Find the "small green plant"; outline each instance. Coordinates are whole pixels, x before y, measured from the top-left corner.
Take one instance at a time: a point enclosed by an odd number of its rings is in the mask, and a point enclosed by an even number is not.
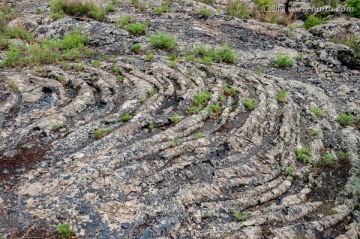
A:
[[[346,5],[353,8],[353,11],[350,13],[355,17],[360,18],[360,1],[358,0],[346,0]]]
[[[75,66],[75,70],[78,71],[83,71],[85,68],[83,64],[78,64],[76,65]]]
[[[93,54],[84,46],[87,42],[87,38],[83,35],[78,33],[65,34],[62,39],[54,40],[44,40],[38,44],[26,45],[16,45],[14,44],[10,46],[9,50],[4,52],[5,56],[3,63],[5,66],[10,67],[38,66],[44,64],[49,64],[56,63],[60,61],[69,61],[84,58]]]
[[[202,64],[207,65],[212,65],[213,64],[213,60],[212,57],[204,56],[201,62]]]
[[[64,127],[65,125],[65,123],[63,122],[59,122],[55,124],[51,127],[51,130],[55,131],[60,129]]]
[[[226,10],[226,14],[232,16],[243,19],[246,18],[248,18],[250,16],[246,3],[239,0],[229,0],[227,3]]]
[[[169,61],[167,64],[168,67],[173,68],[176,66],[176,62],[174,61]]]
[[[309,148],[299,148],[297,151],[297,159],[305,163],[309,162],[309,160],[310,152],[311,152]]]
[[[118,66],[114,66],[113,69],[114,74],[115,73],[119,73],[120,69],[120,67]]]
[[[153,130],[155,126],[153,122],[151,122],[148,124],[148,128],[152,130],[152,128]]]
[[[292,67],[294,64],[294,59],[289,56],[286,54],[277,54],[274,59],[274,63],[275,67],[280,68]]]
[[[193,100],[194,104],[199,104],[203,105],[207,103],[210,100],[212,93],[208,91],[204,91],[196,95],[194,99]]]
[[[142,12],[145,13],[147,9],[146,3],[142,3],[138,5],[138,9]]]
[[[198,45],[187,58],[188,61],[196,61],[201,62],[201,60],[197,60],[196,56],[197,57],[205,58],[205,57],[209,58],[206,60],[209,61],[211,57],[211,61],[220,62],[230,63],[234,63],[238,60],[237,55],[235,51],[228,46],[224,45],[220,47],[212,48],[205,45]]]
[[[116,8],[116,6],[112,3],[110,3],[106,5],[106,11],[109,12],[114,12]]]
[[[147,96],[150,97],[151,97],[155,94],[155,90],[148,90],[147,92]]]
[[[151,62],[154,60],[154,54],[150,51],[148,51],[146,57],[145,56],[146,61]]]
[[[176,48],[177,44],[177,43],[174,37],[170,36],[165,33],[157,33],[151,36],[150,37],[150,44],[151,44],[153,48],[161,49],[172,50]]]
[[[193,100],[194,106],[188,109],[188,112],[194,114],[195,114],[201,111],[210,99],[212,94],[212,93],[208,91],[204,91],[198,94],[197,94]]]
[[[8,83],[8,84],[11,89],[15,92],[19,91],[18,90],[17,86],[13,80],[10,80],[6,82]]]
[[[171,147],[176,147],[178,144],[179,139],[180,138],[176,137],[171,141]]]
[[[142,104],[146,101],[146,97],[144,96],[140,96],[139,98],[139,102]]]
[[[210,116],[217,115],[219,115],[221,112],[221,108],[220,104],[216,103],[218,104],[210,105],[208,108],[208,112]]]
[[[274,5],[275,5],[275,4],[274,0],[257,0],[255,1],[257,9],[259,10],[266,9]]]
[[[253,110],[257,107],[258,103],[255,99],[250,98],[246,98],[244,101],[244,103],[247,109],[248,108],[249,110]]]
[[[138,0],[131,0],[131,4],[136,5],[139,3]]]
[[[278,90],[277,96],[276,98],[279,103],[285,103],[287,100],[287,91],[283,89],[279,91]]]
[[[60,238],[63,239],[68,239],[75,235],[75,233],[72,227],[68,224],[62,224],[57,226],[57,230],[58,230],[60,234]]]
[[[22,148],[20,149],[25,150],[29,149],[29,146],[26,144],[25,144],[20,147]]]
[[[106,128],[108,129],[98,129],[94,131],[94,134],[96,138],[100,139],[111,133],[113,130],[110,128]]]
[[[297,60],[302,61],[305,57],[304,53],[302,52],[301,52],[297,54]]]
[[[193,136],[194,139],[200,139],[205,137],[205,134],[200,132],[199,133],[195,133]]]
[[[69,15],[80,17],[84,17],[86,16],[94,19],[99,21],[103,21],[105,19],[106,15],[105,9],[104,9],[102,5],[96,2],[91,1],[87,0],[54,0],[50,2],[50,6],[52,10],[53,14],[54,15],[52,15],[55,20],[64,17],[66,14]]]
[[[334,155],[334,154],[330,152],[326,152],[323,156],[322,159],[322,163],[327,164],[331,164],[335,162],[337,158],[336,159],[336,155]]]
[[[285,175],[288,176],[292,176],[294,174],[295,170],[293,167],[290,166],[286,168],[285,171]]]
[[[309,128],[308,131],[308,135],[311,137],[315,137],[319,135],[320,134],[320,130],[313,128]]]
[[[307,19],[304,25],[305,28],[308,29],[309,29],[315,26],[320,25],[324,22],[323,19],[319,18],[314,15],[310,15]]]
[[[174,115],[170,118],[172,122],[176,124],[180,122],[181,118],[180,115],[176,114]]]
[[[349,157],[349,153],[348,155],[344,150],[340,150],[337,154],[337,158],[341,160],[348,160],[350,156]]]
[[[260,76],[263,75],[263,69],[259,67],[258,66],[255,70],[255,74],[260,75]]]
[[[233,213],[233,215],[237,221],[244,221],[248,220],[249,216],[249,213],[247,212],[242,212],[234,210]]]
[[[130,23],[132,22],[132,20],[131,16],[123,16],[119,18],[117,25],[119,27],[124,27]]]
[[[318,106],[315,106],[311,107],[310,111],[318,117],[320,118],[324,116],[325,115],[325,111],[319,107]]]
[[[199,12],[203,18],[207,19],[208,18],[212,15],[212,13],[209,9],[205,8],[202,8]]]
[[[138,36],[141,35],[145,35],[147,32],[147,28],[146,24],[142,23],[131,23],[133,24],[126,25],[125,29],[127,30],[134,35]]]
[[[169,56],[169,60],[172,61],[176,61],[180,58],[175,54],[170,54]]]
[[[354,121],[355,117],[353,115],[345,113],[341,113],[343,114],[339,114],[336,120],[339,124],[343,126],[347,126],[351,125]]]
[[[95,60],[93,61],[92,62],[92,66],[96,68],[100,68],[100,61],[99,60]]]
[[[7,27],[3,33],[0,30],[0,38],[9,39],[20,39],[24,40],[29,43],[32,43],[34,40],[34,36],[23,29],[23,28],[16,26],[12,27]]]
[[[164,13],[169,11],[168,7],[167,5],[163,5],[158,7],[155,9],[155,14],[158,15],[162,15]]]
[[[125,122],[130,120],[131,119],[131,115],[128,113],[123,114],[121,117],[120,115],[119,121],[121,122]]]
[[[234,88],[229,87],[227,84],[222,84],[222,88],[224,91],[225,95],[230,96],[235,96],[236,94],[236,89]]]
[[[118,81],[122,82],[124,80],[124,76],[122,75],[118,75],[117,78]]]
[[[135,44],[131,47],[131,51],[135,52],[136,53],[140,52],[142,47],[141,46],[140,44]]]

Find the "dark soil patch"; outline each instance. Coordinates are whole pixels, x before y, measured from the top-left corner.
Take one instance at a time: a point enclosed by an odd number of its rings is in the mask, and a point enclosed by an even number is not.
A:
[[[13,156],[9,157],[3,157],[5,156],[0,157],[0,182],[8,180],[13,176],[25,172],[35,164],[42,161],[45,151],[39,146],[34,146],[28,149],[23,148],[19,146],[15,149],[17,150],[17,154]],[[2,172],[7,169],[8,173],[6,175]],[[4,152],[3,150],[0,154],[2,156]]]

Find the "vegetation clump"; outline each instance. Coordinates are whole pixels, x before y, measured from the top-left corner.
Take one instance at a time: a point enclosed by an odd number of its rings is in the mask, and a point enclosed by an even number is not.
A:
[[[199,12],[199,13],[202,17],[206,19],[210,17],[212,14],[212,13],[209,9],[205,8],[202,8]]]
[[[294,174],[295,170],[293,167],[290,166],[286,168],[285,171],[285,175],[288,176],[292,176]]]
[[[311,107],[310,111],[318,117],[319,117],[319,118],[324,116],[325,115],[325,111],[319,107],[318,106],[314,106],[312,107]]]
[[[320,130],[314,128],[310,128],[309,130],[308,128],[308,135],[312,137],[315,137],[319,135],[320,134]]]
[[[58,63],[60,61],[69,61],[86,57],[92,55],[92,53],[85,46],[87,42],[87,38],[83,35],[78,33],[73,33],[64,35],[62,39],[56,40],[45,40],[38,44],[30,45],[26,46],[12,45],[9,48],[9,50],[5,51],[5,58],[3,64],[8,67],[20,67],[37,65]]]
[[[199,45],[190,53],[192,57],[187,60],[193,60],[197,57],[205,59],[205,57],[207,62],[213,61],[218,62],[232,63],[236,63],[238,59],[236,52],[227,45],[219,46],[221,47],[212,48],[208,46],[204,45]]]
[[[294,64],[295,60],[286,54],[277,54],[274,59],[274,63],[275,67],[280,68],[292,67]]]
[[[68,224],[60,224],[62,225],[58,225],[57,230],[58,230],[60,234],[60,238],[63,239],[67,239],[72,238],[75,234],[75,233],[72,227]]]
[[[206,136],[205,135],[205,134],[200,132],[199,133],[195,133],[193,136],[194,139],[200,139]]]
[[[250,98],[246,98],[244,101],[244,103],[247,109],[252,110],[253,110],[257,107],[258,103],[255,99]]]
[[[336,120],[339,124],[343,126],[347,126],[351,125],[354,121],[355,117],[353,115],[345,113],[341,113],[343,114],[339,114]]]
[[[94,134],[96,138],[100,139],[111,133],[113,130],[110,128],[106,128],[108,129],[98,129],[94,131]]]
[[[213,117],[214,116],[216,116],[220,114],[221,112],[221,107],[219,103],[213,105],[211,105],[208,107],[208,111],[209,115]]]
[[[285,103],[287,100],[287,91],[283,89],[279,91],[278,90],[277,96],[276,98],[279,103]]]
[[[181,116],[177,114],[176,114],[171,117],[171,121],[176,124],[180,122],[181,120]]]
[[[299,148],[297,151],[297,159],[305,163],[309,162],[310,150],[309,148]]]
[[[142,47],[141,46],[140,44],[135,44],[131,47],[131,51],[135,52],[136,53],[140,52]]]
[[[322,159],[322,163],[327,164],[331,164],[335,162],[337,158],[336,159],[336,155],[330,152],[327,152],[323,155]]]
[[[355,17],[360,18],[360,0],[346,0],[346,5],[353,8],[353,10],[351,14]]]
[[[320,25],[324,22],[321,18],[317,17],[314,15],[310,15],[307,19],[304,25],[305,28],[308,29],[309,29],[315,26]]]
[[[236,94],[236,89],[228,86],[227,84],[222,84],[222,88],[224,91],[225,95],[230,96],[235,96]]]
[[[55,131],[60,129],[64,127],[65,125],[65,123],[63,122],[59,122],[55,124],[51,127],[51,130]]]
[[[233,213],[233,215],[237,221],[244,221],[248,220],[249,216],[249,213],[247,212],[242,212],[234,210]]]
[[[204,91],[198,94],[197,94],[193,100],[194,106],[188,109],[188,112],[194,114],[195,114],[201,111],[208,102],[210,100],[212,93],[208,91]]]
[[[176,48],[177,44],[176,39],[173,37],[165,33],[160,33],[160,32],[150,36],[150,43],[153,48],[169,50],[172,50]]]
[[[121,122],[125,122],[130,120],[131,119],[131,115],[128,113],[123,114],[121,117],[120,115],[119,121]]]
[[[226,14],[234,17],[241,18],[241,19],[248,18],[250,15],[245,2],[238,0],[230,0],[227,2],[226,9]]]
[[[100,4],[96,2],[88,0],[53,0],[50,4],[53,13],[52,17],[56,20],[68,15],[79,17],[88,17],[96,20],[101,21],[105,20],[106,14],[104,7]]]
[[[133,24],[126,25],[125,29],[127,30],[134,35],[138,36],[141,35],[145,35],[147,32],[147,25],[143,23],[131,23]]]

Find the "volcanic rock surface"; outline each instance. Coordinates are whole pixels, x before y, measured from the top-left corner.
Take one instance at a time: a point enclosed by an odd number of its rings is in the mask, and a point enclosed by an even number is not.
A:
[[[360,19],[339,18],[307,31],[299,27],[288,34],[289,29],[283,26],[238,19],[216,11],[224,6],[222,0],[210,8],[214,14],[206,20],[196,13],[206,5],[191,0],[170,2],[168,12],[160,16],[153,14],[155,6],[162,2],[153,1],[146,14],[128,3],[108,14],[105,22],[70,16],[54,21],[47,1],[14,0],[18,16],[14,21],[21,24],[39,40],[47,38],[58,38],[79,28],[89,39],[89,48],[108,57],[101,58],[99,69],[91,64],[97,57],[85,59],[82,63],[71,63],[69,70],[58,64],[17,69],[1,67],[0,100],[0,235],[6,236],[15,231],[19,235],[29,230],[46,232],[55,231],[57,225],[67,223],[73,226],[78,236],[87,238],[359,238],[360,144],[359,122],[343,127],[336,122],[336,117],[343,112],[360,116],[360,62],[349,47],[331,42],[330,37],[342,31],[350,32],[360,39]],[[199,43],[218,46],[226,43],[235,49],[238,59],[235,64],[215,63],[209,66],[181,58],[174,68],[168,66],[169,54],[190,51]],[[151,22],[147,35],[160,31],[174,36],[178,43],[176,49],[170,52],[151,48],[148,36],[135,36],[125,30],[115,27],[118,17],[130,14],[137,22]],[[211,115],[206,106],[197,114],[189,114],[187,110],[192,106],[195,95],[204,91],[211,91],[211,98],[207,105],[212,105],[222,101],[220,114]],[[287,54],[297,60],[292,68],[274,68],[273,57],[278,54]],[[325,152],[338,153],[342,149],[348,156],[329,165],[320,163]],[[309,163],[297,161],[296,150],[302,147],[311,148]],[[251,111],[243,105],[246,97],[257,100],[257,107]],[[321,107],[327,113],[322,117],[317,117],[309,110],[315,106]],[[94,132],[100,129],[112,129],[103,138],[95,137]],[[287,91],[287,99],[283,102],[277,101],[277,94],[282,89]],[[224,94],[223,83],[237,90],[235,95]],[[239,221],[234,217],[234,210],[248,215],[247,220]],[[154,59],[151,63],[144,58],[148,49],[153,51]],[[131,46],[137,43],[143,47],[140,53],[131,52]],[[317,129],[320,133],[313,138],[307,134],[310,128]],[[119,117],[127,113],[132,117],[129,121],[119,121]],[[63,121],[64,127],[53,131],[52,126]],[[170,118],[177,113],[181,121],[175,124]],[[75,70],[77,64],[83,64],[85,68],[81,71]],[[9,80],[17,85],[16,91],[8,85]],[[284,173],[289,167],[295,170],[292,175]],[[3,50],[0,54],[0,63],[5,57]],[[304,58],[298,58],[299,51],[304,53]],[[113,73],[114,66],[119,67],[119,72]],[[124,78],[119,82],[117,74],[121,74]]]

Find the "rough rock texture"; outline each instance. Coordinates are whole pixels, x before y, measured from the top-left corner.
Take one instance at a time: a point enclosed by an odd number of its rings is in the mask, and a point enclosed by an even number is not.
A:
[[[57,225],[67,223],[74,225],[77,235],[87,238],[338,238],[359,238],[360,213],[358,206],[360,163],[360,136],[358,123],[343,128],[335,120],[339,113],[345,112],[360,115],[360,64],[353,51],[346,46],[330,42],[329,37],[344,30],[359,34],[360,19],[343,19],[314,28],[310,32],[298,28],[289,36],[285,27],[250,20],[245,21],[217,13],[206,20],[195,14],[204,4],[192,1],[170,3],[169,13],[159,16],[152,14],[154,7],[148,7],[148,13],[142,13],[128,3],[109,14],[106,22],[68,17],[55,21],[51,20],[48,1],[18,0],[16,4],[19,17],[15,20],[35,35],[37,39],[56,38],[79,27],[88,37],[93,51],[116,56],[115,61],[101,59],[101,68],[93,68],[90,59],[84,61],[85,69],[81,72],[75,71],[73,62],[69,70],[57,65],[18,69],[0,68],[0,76],[5,80],[0,85],[0,175],[0,204],[5,208],[0,215],[0,235],[10,235],[10,229],[20,233],[32,228],[55,230]],[[210,66],[189,62],[182,58],[173,69],[167,66],[169,52],[154,49],[155,61],[145,62],[145,52],[151,48],[147,36],[136,37],[114,25],[122,15],[130,15],[139,22],[150,21],[149,34],[159,31],[168,32],[177,38],[178,46],[174,53],[190,50],[199,42],[214,46],[226,43],[234,47],[240,60],[235,64],[216,63]],[[216,103],[224,92],[223,82],[236,89],[237,95],[225,97],[220,115],[210,117],[207,108],[194,115],[187,114],[194,95],[207,89],[213,93],[208,105]],[[301,147],[311,147],[310,162],[317,164],[325,152],[345,149],[350,159],[339,159],[332,165],[313,166],[296,160],[296,150]],[[297,58],[299,51],[304,53],[304,59],[298,59],[293,67],[284,69],[274,68],[272,61],[274,55],[281,53]],[[258,100],[258,106],[252,111],[246,109],[243,102],[246,97]],[[309,109],[316,105],[327,111],[325,117],[317,118]],[[95,129],[112,128],[111,133],[100,139],[94,136]],[[234,210],[249,213],[249,219],[238,222],[233,215]],[[277,102],[277,92],[282,89],[288,90],[287,102]],[[125,79],[119,82],[111,69],[117,65]],[[130,47],[136,43],[142,44],[143,52],[139,54],[132,53]],[[129,122],[119,122],[119,117],[128,112],[133,116]],[[315,137],[308,136],[307,131],[311,126],[321,132]],[[181,115],[181,121],[176,125],[169,120],[175,113]],[[59,122],[64,122],[65,127],[55,132],[50,128]],[[291,166],[296,170],[293,176],[285,176],[285,169]],[[13,91],[6,82],[10,80],[17,85],[17,91]],[[193,135],[202,132],[203,138],[195,139]],[[138,99],[142,96],[146,96],[143,104]],[[155,125],[152,130],[148,126],[151,121]],[[0,62],[5,55],[0,51]]]

